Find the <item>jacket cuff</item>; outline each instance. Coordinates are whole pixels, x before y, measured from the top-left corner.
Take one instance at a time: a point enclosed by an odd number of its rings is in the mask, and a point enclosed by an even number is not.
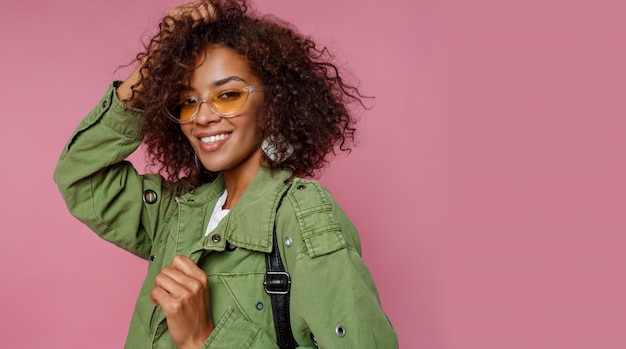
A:
[[[141,138],[141,130],[143,123],[143,110],[127,106],[117,98],[116,89],[123,81],[115,80],[109,86],[105,94],[96,106],[91,114],[94,118],[92,122],[99,120],[111,129],[121,134],[137,138]]]

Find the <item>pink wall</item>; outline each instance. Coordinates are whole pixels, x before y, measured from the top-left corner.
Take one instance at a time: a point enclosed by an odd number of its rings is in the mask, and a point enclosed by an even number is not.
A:
[[[362,118],[361,144],[349,157],[337,159],[322,178],[361,230],[365,258],[379,287],[383,305],[398,331],[402,348],[456,349],[579,348],[626,348],[626,170],[626,97],[626,9],[621,1],[537,0],[523,1],[480,0],[401,1],[257,0],[257,8],[277,14],[329,45],[360,79],[365,92],[377,96],[376,107]],[[138,39],[169,6],[179,3],[171,0],[39,1],[4,3],[0,16],[2,141],[0,149],[3,159],[0,249],[0,340],[6,348],[121,348],[146,263],[100,240],[68,214],[51,178],[57,157],[76,124],[97,101],[111,79],[125,77],[114,68],[130,60],[139,45]]]

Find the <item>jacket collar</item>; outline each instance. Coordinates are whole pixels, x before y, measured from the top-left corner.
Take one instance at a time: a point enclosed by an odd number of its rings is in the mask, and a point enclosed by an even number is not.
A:
[[[288,181],[292,176],[289,170],[271,170],[263,165],[259,170],[250,184],[235,206],[210,235],[204,238],[203,244],[207,250],[215,250],[215,244],[210,237],[218,233],[223,240],[242,248],[267,253],[271,252],[273,228],[278,204],[281,196],[288,187]],[[205,207],[205,229],[216,201],[226,188],[221,174],[216,180],[209,184],[197,188],[194,192],[183,195],[180,200],[181,204],[201,205]]]

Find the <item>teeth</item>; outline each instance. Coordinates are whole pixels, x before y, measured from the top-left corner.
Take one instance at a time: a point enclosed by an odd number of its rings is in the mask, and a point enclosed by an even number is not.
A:
[[[227,138],[228,134],[221,134],[213,136],[205,137],[200,138],[200,141],[204,143],[211,143],[222,140],[226,138]]]

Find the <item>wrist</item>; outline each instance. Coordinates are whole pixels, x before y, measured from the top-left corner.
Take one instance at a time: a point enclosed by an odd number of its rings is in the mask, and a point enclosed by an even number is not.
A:
[[[116,91],[116,95],[118,99],[126,104],[129,104],[132,108],[132,102],[131,100],[133,96],[133,86],[139,84],[141,81],[141,70],[145,61],[145,58],[128,77],[123,81],[121,85],[117,87]]]
[[[201,349],[209,338],[212,333],[214,329],[213,323],[211,321],[203,331],[192,338],[190,338],[188,342],[182,345],[178,345],[178,349]]]

